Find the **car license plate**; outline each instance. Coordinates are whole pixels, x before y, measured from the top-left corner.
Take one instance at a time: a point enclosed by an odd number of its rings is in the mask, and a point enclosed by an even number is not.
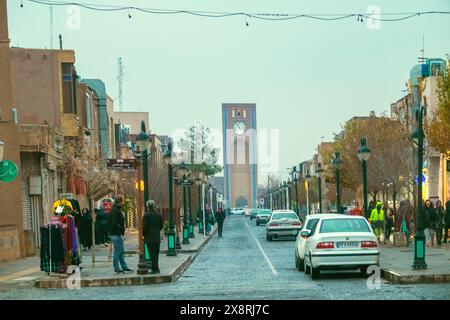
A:
[[[355,248],[359,247],[359,242],[337,242],[337,248]]]
[[[291,231],[292,235],[297,235],[298,233],[298,231],[297,230],[293,230]]]

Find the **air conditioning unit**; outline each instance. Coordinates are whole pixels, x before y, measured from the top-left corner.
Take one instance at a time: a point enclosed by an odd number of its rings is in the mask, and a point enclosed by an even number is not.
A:
[[[30,176],[29,187],[29,194],[32,195],[42,195],[42,189],[41,176]]]

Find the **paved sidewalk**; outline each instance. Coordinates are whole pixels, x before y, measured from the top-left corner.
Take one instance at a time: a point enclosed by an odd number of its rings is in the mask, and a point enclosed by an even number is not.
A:
[[[198,231],[198,227],[194,225],[194,238],[189,238],[189,244],[182,245],[182,232],[179,233],[181,246],[182,248],[177,252],[184,253],[194,253],[201,249],[205,243],[205,240],[216,232],[217,226],[212,227],[211,231],[210,231],[209,235],[200,234]],[[138,235],[137,231],[133,231],[135,232],[130,233],[129,239],[127,245],[126,254],[134,254],[138,253],[139,247],[137,240],[137,235]],[[161,253],[167,253],[168,249],[168,242],[167,237],[161,241]]]
[[[182,245],[182,250],[177,250],[178,254],[174,257],[170,257],[166,255],[167,249],[167,239],[163,240],[161,244],[161,253],[159,259],[161,274],[154,275],[150,274],[142,276],[136,273],[139,258],[138,253],[138,231],[127,232],[125,237],[126,259],[128,266],[135,271],[124,274],[116,274],[113,272],[112,263],[108,258],[110,251],[110,247],[102,247],[96,246],[95,255],[95,265],[92,261],[92,250],[86,252],[82,252],[81,275],[78,281],[76,275],[70,276],[72,282],[68,281],[70,275],[61,275],[57,274],[49,276],[40,271],[40,260],[39,256],[27,258],[0,264],[0,283],[13,285],[32,281],[39,288],[67,288],[68,283],[73,286],[88,287],[150,284],[176,281],[192,262],[198,253],[214,235],[217,228],[213,228],[209,235],[205,237],[203,234],[198,234],[197,227],[195,230],[195,238],[190,239],[190,245]]]
[[[428,268],[423,270],[416,270],[412,269],[414,254],[414,241],[407,247],[395,247],[389,244],[381,246],[381,250],[380,263],[382,271],[382,277],[391,283],[400,284],[437,283],[450,283],[450,244],[444,244],[430,248],[425,248],[425,258]]]

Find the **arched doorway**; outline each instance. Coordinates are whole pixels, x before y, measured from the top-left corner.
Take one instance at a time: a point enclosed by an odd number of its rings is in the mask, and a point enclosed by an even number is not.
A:
[[[239,196],[236,200],[236,207],[244,207],[248,205],[248,201],[245,197],[241,196]]]

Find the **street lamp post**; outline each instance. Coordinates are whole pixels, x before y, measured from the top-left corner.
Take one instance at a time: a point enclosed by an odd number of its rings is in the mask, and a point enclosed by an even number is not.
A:
[[[200,215],[202,212],[202,191],[203,175],[200,171],[197,176],[195,182],[198,188],[198,208],[197,215],[199,231],[200,234],[203,233],[203,218],[200,219]]]
[[[181,183],[180,183],[182,187],[183,191],[183,237],[182,244],[188,244],[190,243],[189,238],[189,225],[188,218],[187,197],[187,185],[188,181],[187,179],[189,172],[187,165],[184,162],[179,165],[178,166],[179,176]]]
[[[136,142],[138,149],[136,153],[137,157],[141,158],[143,170],[144,192],[144,207],[149,199],[149,195],[148,174],[148,163],[147,161],[148,155],[147,149],[151,147],[152,142],[150,136],[146,132],[145,123],[143,120],[141,123],[141,131],[136,138]],[[139,237],[139,260],[137,273],[141,275],[148,273],[148,268],[147,264],[145,260],[145,253],[143,239],[143,221],[142,212],[138,212],[138,217],[139,229],[138,233]],[[140,188],[140,184],[138,180],[138,188]]]
[[[288,193],[287,195],[288,189],[287,185],[286,180],[283,185],[283,191],[285,199],[284,208],[284,209],[288,209]]]
[[[291,209],[291,189],[292,183],[289,178],[288,180],[287,187],[288,192],[287,190],[288,195],[287,199],[288,199],[287,201],[288,205],[287,209]]]
[[[322,178],[324,170],[323,170],[320,162],[318,163],[318,167],[316,170],[316,174],[318,178],[318,184],[319,206],[319,213],[323,213],[322,208]]]
[[[298,190],[298,185],[299,173],[296,169],[296,167],[293,168],[295,168],[294,175],[295,194],[296,208],[296,212],[298,216],[299,214],[299,207]]]
[[[173,172],[172,149],[172,144],[173,143],[169,142],[167,150],[164,157],[168,165],[168,180],[169,202],[169,221],[168,244],[168,249],[167,256],[177,256],[176,247],[176,238],[174,222],[173,199]]]
[[[366,137],[361,137],[360,140],[360,146],[357,151],[357,155],[359,159],[362,163],[363,183],[364,208],[364,214],[367,218],[368,214],[368,207],[367,186],[367,165],[366,163],[369,159],[371,155],[371,151],[367,146],[367,141]]]
[[[417,145],[418,153],[417,181],[418,185],[417,189],[418,193],[417,198],[416,231],[414,237],[414,256],[413,269],[426,269],[427,265],[425,259],[425,239],[423,227],[423,218],[422,199],[423,198],[422,191],[422,177],[423,155],[423,142],[424,138],[423,125],[423,116],[426,112],[426,106],[419,105],[418,109],[417,109],[415,114],[418,125],[417,130],[413,133],[412,137]]]
[[[283,196],[282,185],[280,182],[279,189],[279,209],[282,209],[283,205]]]
[[[342,160],[339,152],[336,152],[332,163],[336,173],[336,201],[337,213],[341,213],[341,203],[340,184],[340,171],[342,168],[343,161]]]
[[[189,185],[187,186],[188,190],[188,203],[189,221],[189,238],[195,238],[194,230],[194,226],[192,216],[191,196],[191,190],[192,180],[189,180]]]
[[[310,213],[309,198],[309,182],[311,181],[311,177],[309,173],[309,168],[305,176],[306,186],[306,191],[307,207],[307,215],[311,214]]]

